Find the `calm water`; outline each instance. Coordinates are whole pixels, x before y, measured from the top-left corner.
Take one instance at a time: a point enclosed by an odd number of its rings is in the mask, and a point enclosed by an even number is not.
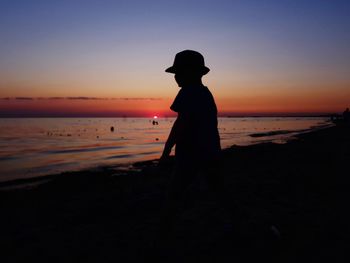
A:
[[[158,125],[153,125],[151,119],[141,118],[21,118],[15,119],[0,119],[0,181],[4,181],[21,178],[26,178],[43,175],[98,166],[126,164],[138,161],[159,158],[174,119],[158,119]],[[219,118],[219,126],[222,148],[228,147],[234,144],[241,145],[247,145],[268,140],[283,143],[297,132],[326,124],[326,118]],[[278,131],[293,131],[292,133],[270,136],[254,137],[248,136],[255,133],[265,133]],[[113,126],[115,131],[110,131]]]

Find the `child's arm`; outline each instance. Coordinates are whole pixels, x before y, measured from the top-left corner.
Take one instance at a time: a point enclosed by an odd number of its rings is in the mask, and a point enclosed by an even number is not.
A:
[[[166,158],[170,155],[172,147],[176,144],[177,140],[181,135],[183,130],[183,121],[181,117],[180,118],[180,114],[175,121],[172,128],[168,138],[165,144],[165,146],[162,154],[161,159],[165,159]]]

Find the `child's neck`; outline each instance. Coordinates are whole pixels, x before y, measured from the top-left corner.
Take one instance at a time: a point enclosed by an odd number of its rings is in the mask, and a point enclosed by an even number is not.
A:
[[[199,87],[200,87],[204,86],[200,78],[199,80],[197,80],[189,81],[183,84],[182,87],[183,88]]]

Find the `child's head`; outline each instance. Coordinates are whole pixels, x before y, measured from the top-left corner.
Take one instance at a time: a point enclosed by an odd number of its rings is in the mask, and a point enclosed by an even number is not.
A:
[[[184,50],[184,51],[177,53],[174,61],[173,66],[169,67],[166,72],[175,74],[175,79],[180,87],[191,85],[201,84],[201,80],[202,76],[208,73],[210,69],[206,67],[204,61],[204,57],[198,52],[191,50]]]
[[[203,75],[199,72],[178,71],[177,71],[175,74],[175,79],[179,87],[183,87],[202,84],[201,80]]]

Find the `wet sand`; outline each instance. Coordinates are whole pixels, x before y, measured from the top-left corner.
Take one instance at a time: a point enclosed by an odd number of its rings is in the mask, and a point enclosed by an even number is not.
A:
[[[177,217],[175,226],[166,239],[158,233],[166,187],[172,170],[172,163],[165,167],[158,167],[156,161],[137,163],[132,171],[110,168],[102,168],[94,170],[66,173],[43,179],[32,179],[27,187],[0,192],[0,232],[1,262],[116,262],[152,260],[158,262],[253,262],[269,260],[281,262],[317,261],[342,262],[350,245],[349,230],[350,217],[348,212],[350,173],[350,127],[338,126],[304,134],[286,144],[268,143],[250,146],[234,146],[223,151],[221,171],[217,173],[223,180],[222,192],[226,193],[226,206],[207,189],[205,182],[199,178],[188,191],[187,204]],[[230,213],[236,214],[236,220],[231,220]],[[232,204],[231,210],[227,204]]]

